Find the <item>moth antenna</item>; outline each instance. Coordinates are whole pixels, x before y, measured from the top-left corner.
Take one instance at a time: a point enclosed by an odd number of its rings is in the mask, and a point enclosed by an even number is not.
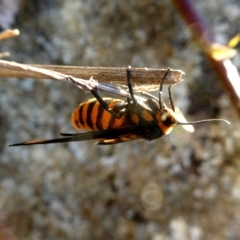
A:
[[[177,124],[182,125],[187,125],[191,124],[191,125],[204,123],[211,122],[222,122],[226,123],[230,125],[231,123],[228,121],[224,119],[206,119],[197,121],[189,122],[185,122],[187,123],[181,122],[177,122]]]

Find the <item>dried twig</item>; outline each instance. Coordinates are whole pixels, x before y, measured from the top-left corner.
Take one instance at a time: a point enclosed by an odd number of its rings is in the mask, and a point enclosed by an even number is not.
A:
[[[78,83],[79,84],[73,83],[76,85],[80,86],[86,90],[90,90],[83,86],[90,83],[83,79],[89,79],[93,77],[96,80],[94,84],[100,90],[113,92],[117,95],[116,91],[119,91],[117,87],[107,84],[101,84],[105,82],[106,83],[120,84],[124,85],[126,82],[126,68],[94,67],[61,66],[45,65],[28,65],[22,64],[6,61],[0,60],[0,77],[32,78],[41,79],[53,79],[65,81],[70,82],[69,79],[75,79]],[[136,85],[134,90],[143,91],[150,91],[155,90],[159,88],[159,83],[162,78],[166,72],[166,69],[159,69],[137,68],[131,68],[131,81]],[[174,85],[183,80],[182,78],[183,72],[179,70],[175,70],[171,69],[164,83],[166,85]],[[102,83],[97,83],[96,81],[101,82]],[[138,83],[141,86],[137,86]],[[76,80],[78,77],[78,81]]]
[[[43,65],[30,65],[33,66],[38,67],[55,71],[81,78],[88,79],[92,77],[100,82],[110,83],[117,84],[126,84],[126,67],[89,67],[69,66],[65,66]],[[156,85],[159,87],[159,83],[162,78],[166,72],[166,69],[139,68],[131,68],[131,81],[136,84],[147,85],[151,84]],[[180,70],[175,70],[171,69],[171,70],[167,76],[166,80],[164,82],[165,85],[172,85],[176,84],[182,80],[182,76],[184,73]]]
[[[6,61],[0,59],[0,77],[34,78],[41,79],[53,79],[67,82],[73,84],[79,88],[85,90],[90,91],[94,88],[116,94],[125,97],[129,97],[128,92],[114,85],[100,83],[93,79],[92,76],[99,81],[107,81],[111,80],[111,74],[118,79],[118,83],[126,83],[126,68],[122,68],[80,67],[69,67],[73,70],[68,71],[68,67],[52,66],[48,66],[48,69]],[[167,71],[162,69],[146,69],[142,68],[140,69],[132,68],[131,71],[131,76],[135,81],[135,83],[143,79],[141,73],[148,79],[148,72],[150,80],[146,82],[149,84],[155,79],[156,84],[157,82],[156,73],[159,81],[162,77],[162,75]],[[181,75],[185,73],[179,70],[171,70],[168,75],[167,83],[173,85],[182,80]],[[50,69],[56,69],[60,71],[48,70]],[[69,74],[70,73],[78,77],[74,77]],[[85,79],[79,77],[79,76],[83,76]],[[159,83],[155,86],[159,87]],[[64,74],[62,72],[68,73],[68,74]],[[114,81],[111,82],[115,83]]]

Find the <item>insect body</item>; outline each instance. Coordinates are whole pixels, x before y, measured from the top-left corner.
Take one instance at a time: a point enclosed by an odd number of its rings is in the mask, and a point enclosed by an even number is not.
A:
[[[228,122],[222,119],[210,119],[193,122],[181,122],[181,118],[174,112],[175,108],[172,100],[170,88],[169,89],[170,108],[165,105],[162,99],[162,90],[164,80],[168,72],[167,71],[161,82],[159,90],[159,99],[147,93],[144,95],[147,97],[138,97],[133,94],[132,86],[130,80],[130,71],[128,68],[127,75],[128,85],[131,98],[126,101],[118,99],[108,98],[101,98],[94,89],[92,92],[96,98],[80,104],[72,114],[72,123],[75,128],[89,131],[84,133],[61,133],[63,137],[49,140],[37,140],[14,144],[10,146],[31,145],[65,142],[80,141],[95,139],[98,144],[114,144],[139,139],[153,140],[161,137],[171,132],[173,127],[177,124],[185,125],[216,121]]]
[[[139,98],[137,102],[129,102],[122,113],[118,117],[108,112],[104,108],[96,99],[92,99],[85,103],[81,103],[72,115],[72,123],[75,128],[88,130],[90,131],[95,130],[106,131],[106,138],[108,139],[99,140],[98,144],[110,144],[128,141],[139,138],[143,138],[149,140],[155,139],[169,133],[176,122],[175,118],[172,116],[173,112],[169,113],[166,109],[161,116],[158,103],[153,99]],[[123,100],[107,98],[102,98],[112,110],[119,114],[122,106],[123,106],[127,103]],[[113,136],[111,140],[111,135]]]

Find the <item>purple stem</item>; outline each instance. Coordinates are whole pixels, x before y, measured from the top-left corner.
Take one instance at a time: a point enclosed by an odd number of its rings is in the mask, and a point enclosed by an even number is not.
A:
[[[191,30],[193,34],[200,44],[200,45],[209,61],[212,66],[215,70],[218,75],[230,98],[233,106],[237,112],[240,118],[240,97],[237,91],[237,88],[230,79],[231,76],[227,73],[231,72],[231,69],[228,69],[223,63],[223,61],[220,61],[213,58],[210,51],[206,51],[206,49],[209,45],[209,50],[213,42],[214,44],[214,36],[210,32],[202,17],[200,15],[196,10],[192,1],[190,0],[172,0],[174,4],[183,18],[186,22],[188,26]]]

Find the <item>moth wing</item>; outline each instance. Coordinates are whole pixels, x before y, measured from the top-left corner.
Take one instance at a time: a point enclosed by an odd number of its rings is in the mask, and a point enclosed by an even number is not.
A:
[[[136,139],[144,137],[148,130],[145,126],[139,125],[140,126],[128,127],[120,129],[111,129],[107,130],[93,131],[82,133],[62,133],[60,134],[64,137],[60,138],[59,138],[44,140],[35,140],[24,142],[13,144],[9,146],[37,145],[42,144],[60,143],[69,142],[85,141],[88,140],[97,140],[99,145],[100,144],[113,144]]]

